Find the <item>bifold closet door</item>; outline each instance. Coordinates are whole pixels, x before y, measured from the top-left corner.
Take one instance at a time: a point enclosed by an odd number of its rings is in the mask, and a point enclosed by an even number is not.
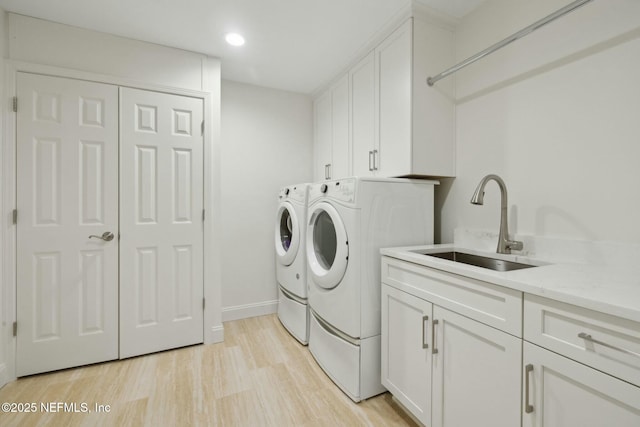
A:
[[[202,99],[120,87],[120,220],[121,228],[120,251],[120,354],[122,358],[203,342],[203,138],[201,128],[203,109]]]
[[[21,376],[99,362],[118,358],[118,240],[109,236],[118,236],[118,87],[109,85],[19,72],[17,76],[17,94],[19,105],[16,121],[17,149],[17,348],[16,373]]]

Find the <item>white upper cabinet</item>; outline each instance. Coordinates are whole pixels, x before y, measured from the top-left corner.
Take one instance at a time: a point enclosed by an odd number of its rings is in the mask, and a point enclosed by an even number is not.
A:
[[[335,179],[345,177],[350,175],[349,160],[349,88],[347,75],[344,75],[331,90],[332,98],[332,156],[329,171],[329,175],[330,179]]]
[[[375,63],[377,78],[377,90],[376,94],[378,110],[378,130],[377,141],[378,151],[375,157],[375,168],[379,176],[395,176],[411,174],[412,119],[411,96],[412,84],[411,80],[412,46],[412,20],[409,20],[385,40],[375,51]]]
[[[412,130],[411,141],[405,142],[411,145],[411,174],[455,177],[455,76],[450,76],[431,87],[426,84],[427,77],[436,75],[456,62],[454,54],[454,40],[453,31],[434,25],[425,23],[416,17],[413,21],[412,48],[412,69],[411,112]]]
[[[351,110],[350,115],[351,130],[350,135],[351,144],[352,174],[356,176],[374,176],[374,157],[377,153],[377,145],[375,141],[375,61],[374,51],[372,51],[349,71],[350,97]]]
[[[455,176],[454,103],[454,78],[439,82],[436,87],[429,87],[426,82],[427,76],[436,74],[454,62],[453,31],[421,18],[409,18],[339,79],[337,83],[317,98],[316,104],[325,97],[331,97],[333,124],[331,144],[334,149],[329,159],[316,159],[316,180],[333,179],[348,175],[363,176],[395,177],[412,175],[446,177]],[[316,145],[328,144],[316,133]],[[344,89],[348,90],[348,99],[344,98]],[[345,116],[347,133],[345,138]],[[316,110],[316,120],[320,116]]]
[[[327,179],[328,169],[331,162],[332,126],[331,105],[331,92],[326,92],[314,101],[314,181],[320,181]]]
[[[375,50],[377,125],[378,133],[376,137],[378,149],[376,161],[376,175],[384,176],[425,175],[432,176],[455,176],[455,160],[453,79],[441,82],[437,86],[429,87],[426,83],[426,78],[437,73],[454,62],[453,49],[453,35],[451,31],[417,18],[411,18],[381,43]]]
[[[350,174],[349,161],[349,90],[348,79],[346,74],[333,86],[314,101],[314,182],[345,177]]]

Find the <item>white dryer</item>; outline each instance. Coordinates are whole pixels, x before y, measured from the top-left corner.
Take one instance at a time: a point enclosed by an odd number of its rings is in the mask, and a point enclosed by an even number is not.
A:
[[[299,341],[304,344],[308,343],[309,320],[306,273],[305,243],[308,184],[300,184],[282,188],[279,193],[275,229],[276,276],[279,287],[278,317],[285,328]]]
[[[381,289],[379,249],[386,247],[433,243],[434,187],[438,181],[402,179],[350,178],[310,185],[307,221],[307,276],[309,294],[310,320],[309,348],[317,362],[339,387],[353,400],[357,402],[383,392],[380,374]]]

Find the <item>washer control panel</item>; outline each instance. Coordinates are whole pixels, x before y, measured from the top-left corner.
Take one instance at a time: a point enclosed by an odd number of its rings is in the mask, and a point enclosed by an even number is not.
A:
[[[289,200],[293,200],[302,203],[306,203],[306,194],[308,186],[307,184],[301,184],[297,185],[291,186],[281,188],[278,197],[279,201]]]

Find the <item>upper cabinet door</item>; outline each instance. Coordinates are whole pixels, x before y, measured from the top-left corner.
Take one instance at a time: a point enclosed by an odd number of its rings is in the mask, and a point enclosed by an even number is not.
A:
[[[378,140],[379,148],[377,169],[380,176],[394,176],[405,175],[411,172],[412,122],[412,27],[413,21],[410,19],[380,44],[375,51],[376,70],[378,79],[377,105],[378,109]]]
[[[331,162],[332,140],[332,133],[331,96],[331,92],[326,92],[314,102],[314,181],[318,182],[329,179],[328,173],[328,169]]]
[[[377,154],[375,142],[375,58],[373,51],[351,69],[349,73],[351,112],[350,116],[351,130],[351,145],[352,173],[356,176],[370,176],[374,174],[375,167],[374,162]]]
[[[349,131],[349,83],[348,76],[344,75],[338,82],[314,101],[315,134],[314,139],[314,178],[315,182],[327,180],[343,178],[350,175]]]
[[[331,90],[332,96],[332,150],[330,176],[331,179],[337,179],[346,177],[350,175],[349,160],[349,83],[348,76],[344,75]]]

